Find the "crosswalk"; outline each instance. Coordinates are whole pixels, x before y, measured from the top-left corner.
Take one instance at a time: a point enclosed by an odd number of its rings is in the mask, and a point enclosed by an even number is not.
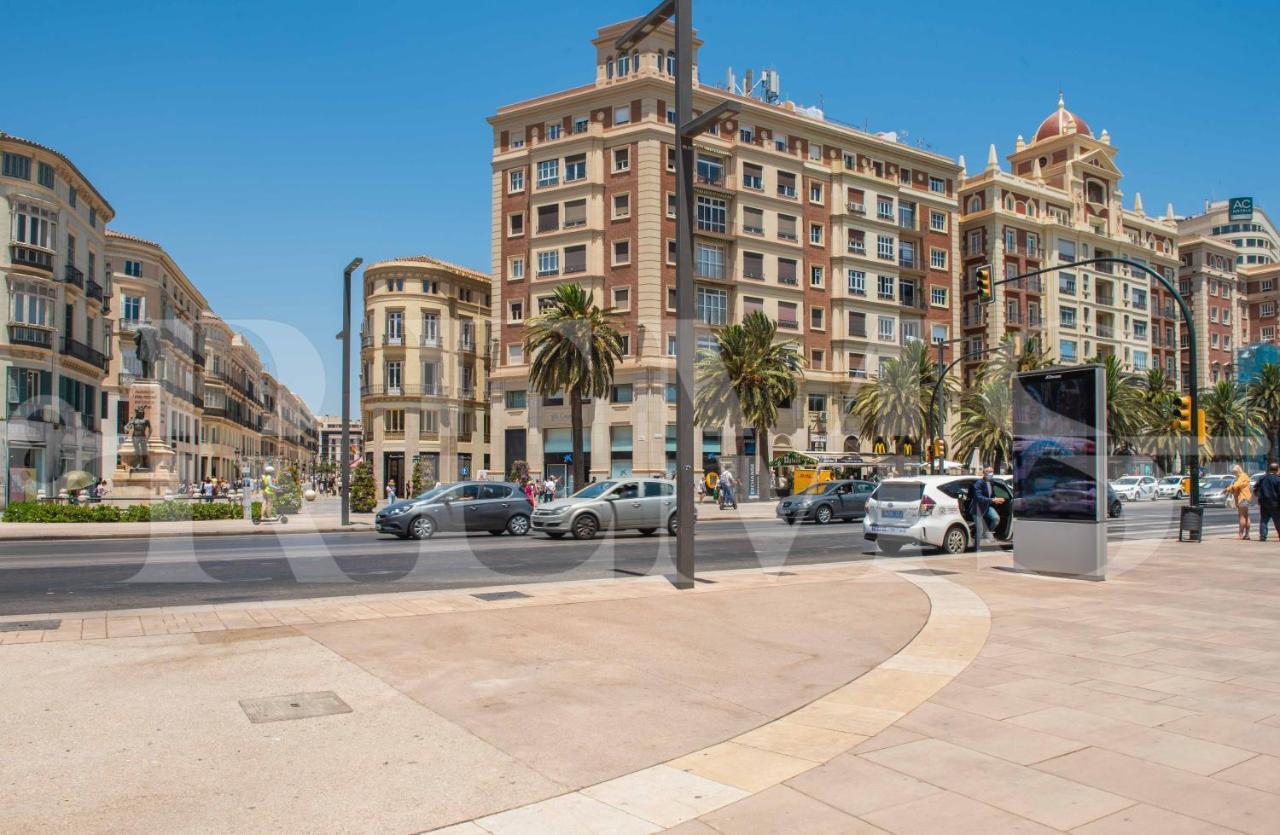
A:
[[[1108,520],[1108,539],[1112,541],[1121,540],[1154,539],[1177,539],[1179,532],[1179,519],[1175,516],[1132,514]],[[1234,512],[1231,515],[1206,513],[1203,523],[1202,538],[1233,534],[1237,528]]]

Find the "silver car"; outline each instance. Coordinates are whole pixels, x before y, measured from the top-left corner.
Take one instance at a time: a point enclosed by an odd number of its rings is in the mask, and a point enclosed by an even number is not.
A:
[[[672,536],[677,530],[675,483],[666,480],[650,478],[625,478],[589,484],[572,496],[538,506],[531,517],[531,530],[558,539],[569,533],[576,539],[587,540],[594,538],[600,530],[636,530],[645,535],[650,535],[664,525]]]
[[[1230,495],[1227,490],[1233,483],[1235,479],[1230,475],[1214,475],[1202,479],[1200,483],[1200,500],[1202,505],[1226,507],[1230,501]]]

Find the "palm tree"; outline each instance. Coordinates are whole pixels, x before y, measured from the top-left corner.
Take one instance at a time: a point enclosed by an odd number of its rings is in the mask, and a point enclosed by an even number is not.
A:
[[[861,420],[863,438],[870,439],[879,435],[889,438],[896,436],[924,439],[932,422],[933,394],[938,377],[936,365],[929,355],[929,346],[923,341],[913,340],[905,346],[899,358],[885,361],[879,372],[859,389],[856,400],[847,412]],[[955,391],[954,379],[949,378],[943,386],[943,410],[949,395]]]
[[[1269,463],[1280,460],[1280,364],[1272,363],[1264,363],[1258,376],[1247,385],[1246,398],[1249,404],[1262,418],[1267,435]]]
[[[1142,450],[1156,459],[1165,473],[1171,471],[1179,451],[1183,449],[1186,435],[1179,429],[1178,423],[1180,416],[1180,398],[1172,382],[1161,368],[1150,368],[1141,380],[1143,398],[1145,402],[1147,425],[1143,428]]]
[[[746,315],[742,322],[721,327],[715,331],[716,349],[701,351],[696,366],[695,419],[699,424],[721,426],[730,415],[736,415],[754,430],[761,474],[769,471],[768,432],[778,423],[778,405],[797,396],[799,375],[803,361],[797,342],[776,342],[777,328],[776,323],[760,311]]]
[[[1124,371],[1120,361],[1115,355],[1109,355],[1104,358],[1096,357],[1091,361],[1104,366],[1107,409],[1107,428],[1109,452],[1113,454],[1130,454],[1136,450],[1139,436],[1143,430],[1151,424],[1149,409],[1136,375]]]
[[[979,377],[978,385],[961,400],[960,419],[954,433],[954,441],[958,460],[966,460],[976,451],[984,463],[990,462],[998,471],[1011,458],[1012,438],[1012,412],[1011,389],[1009,381],[997,373],[982,373]]]
[[[998,376],[1011,382],[1014,373],[1050,368],[1054,364],[1051,353],[1046,349],[1042,349],[1039,337],[1030,337],[1024,340],[1019,351],[1009,350],[1014,338],[1014,334],[1006,334],[1002,341],[1004,350],[995,351],[990,355],[990,359],[984,363],[979,373],[980,377]]]
[[[620,318],[610,309],[602,309],[594,303],[593,294],[574,283],[557,286],[546,311],[528,322],[524,351],[531,359],[529,379],[532,388],[541,394],[563,393],[570,401],[574,487],[579,488],[585,483],[586,475],[583,447],[583,400],[594,397],[604,397],[613,381],[615,363],[622,359],[622,340],[617,328]]]
[[[1205,416],[1208,455],[1215,460],[1240,462],[1249,451],[1249,436],[1257,432],[1261,425],[1261,417],[1246,399],[1242,387],[1233,381],[1223,379],[1217,382],[1199,401]]]

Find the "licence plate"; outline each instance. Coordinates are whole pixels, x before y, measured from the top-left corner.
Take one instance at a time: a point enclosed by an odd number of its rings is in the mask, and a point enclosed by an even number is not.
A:
[[[903,511],[897,510],[886,510],[881,513],[881,517],[888,519],[903,519]]]

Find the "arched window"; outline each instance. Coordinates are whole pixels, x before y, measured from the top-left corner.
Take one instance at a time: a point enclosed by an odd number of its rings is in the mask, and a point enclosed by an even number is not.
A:
[[[606,65],[606,77],[612,80],[614,73],[613,55],[611,55],[606,58],[605,67]]]
[[[1010,211],[1014,210],[1015,206],[1015,202],[1013,196],[1006,196],[1005,201],[1005,208]]]
[[[972,213],[981,211],[983,207],[983,202],[980,195],[974,195],[969,198],[967,211]]]
[[[1103,186],[1098,181],[1088,181],[1086,188],[1087,198],[1088,202],[1097,203],[1101,204],[1105,202],[1105,194]]]
[[[629,56],[623,54],[618,57],[617,62],[617,76],[622,77],[626,76],[629,70]]]
[[[673,50],[667,52],[666,59],[667,73],[670,75],[675,75],[676,69],[675,71],[676,55]]]

